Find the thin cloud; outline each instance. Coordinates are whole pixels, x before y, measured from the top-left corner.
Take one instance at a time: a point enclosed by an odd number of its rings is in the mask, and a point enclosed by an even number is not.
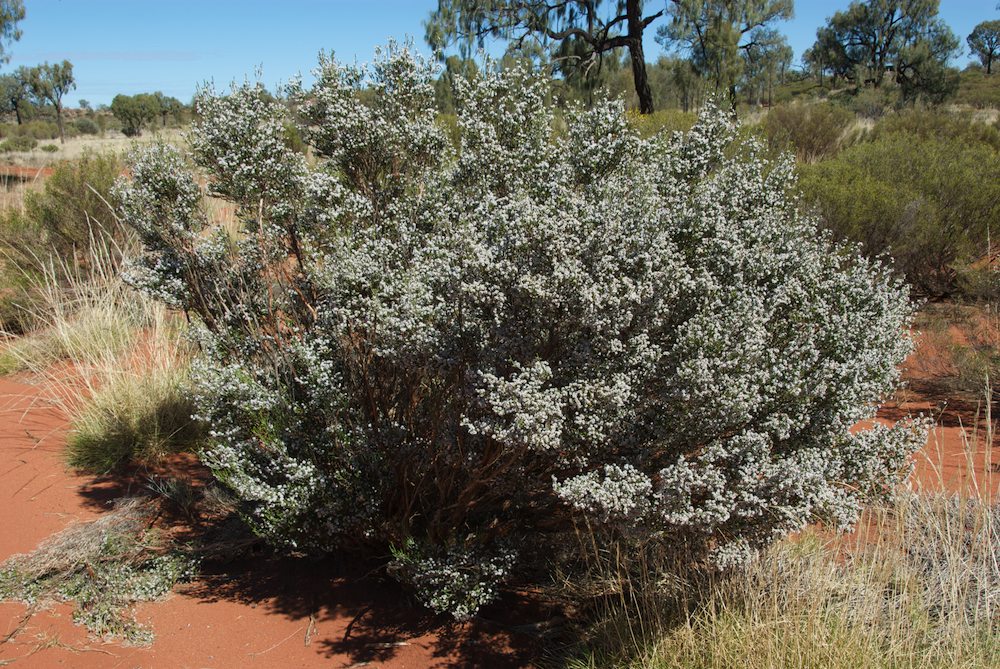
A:
[[[160,62],[185,62],[201,60],[214,55],[209,52],[191,51],[155,50],[153,51],[80,51],[17,53],[17,60],[46,60],[95,61],[137,61]]]

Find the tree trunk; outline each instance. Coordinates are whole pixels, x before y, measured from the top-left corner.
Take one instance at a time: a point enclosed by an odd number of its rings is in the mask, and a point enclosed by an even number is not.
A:
[[[14,106],[15,116],[16,114],[16,120],[18,125],[22,125],[23,122],[21,112],[20,105],[20,101],[17,101]]]
[[[639,101],[639,110],[641,114],[651,114],[654,110],[653,97],[648,80],[642,40],[643,30],[640,0],[626,0],[626,11],[628,19],[629,52],[631,60],[634,84]]]
[[[63,119],[61,106],[56,106],[57,123],[59,131],[60,139],[61,144],[65,144]]]

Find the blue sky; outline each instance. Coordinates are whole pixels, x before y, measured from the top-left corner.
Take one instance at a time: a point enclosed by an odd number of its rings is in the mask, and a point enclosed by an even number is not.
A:
[[[23,38],[10,47],[11,61],[1,69],[65,59],[73,61],[78,87],[67,99],[74,106],[81,97],[95,104],[108,103],[115,94],[159,90],[188,102],[199,83],[211,80],[221,85],[260,71],[265,82],[271,87],[300,72],[308,73],[322,48],[346,60],[370,60],[374,47],[393,37],[403,39],[409,34],[423,47],[423,22],[437,0],[154,0],[25,0],[27,16],[22,23]],[[835,11],[848,5],[850,0],[795,1],[796,18],[779,25],[796,51],[796,58],[814,41],[816,28]],[[941,14],[964,43],[965,37],[979,21],[1000,17],[995,0],[941,0]],[[662,49],[650,40],[646,57],[653,59]],[[964,64],[968,59],[965,53],[955,64]]]

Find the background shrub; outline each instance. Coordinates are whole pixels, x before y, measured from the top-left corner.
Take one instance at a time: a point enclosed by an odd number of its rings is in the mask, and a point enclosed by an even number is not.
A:
[[[7,209],[0,217],[0,283],[5,288],[0,297],[0,327],[8,331],[21,332],[31,328],[38,283],[41,274],[54,263],[56,267],[79,265],[85,273],[92,264],[87,261],[89,247],[95,241],[120,241],[125,230],[115,224],[110,202],[112,186],[122,170],[122,161],[115,154],[85,154],[80,159],[57,162],[41,189],[26,192],[22,209]]]
[[[772,108],[764,117],[763,130],[772,151],[793,151],[800,162],[812,162],[833,154],[838,150],[849,127],[854,120],[853,115],[845,109],[834,105],[821,103],[795,103]]]
[[[75,120],[73,124],[79,133],[85,135],[94,135],[99,134],[100,130],[99,126],[93,119],[84,117]]]
[[[649,137],[660,132],[687,131],[691,129],[697,118],[694,113],[686,112],[676,109],[662,109],[650,114],[629,113],[628,118],[630,125],[636,129],[642,137]]]
[[[807,201],[817,205],[826,225],[838,238],[860,242],[866,254],[872,257],[888,253],[897,267],[918,290],[931,295],[945,295],[956,291],[958,269],[986,254],[990,229],[1000,215],[1000,180],[983,178],[1000,170],[1000,155],[988,142],[975,143],[969,139],[971,131],[955,132],[953,121],[916,121],[904,116],[881,127],[878,140],[849,148],[832,160],[803,168],[801,186]],[[906,125],[921,125],[924,130],[908,131]]]
[[[943,138],[959,140],[970,145],[984,145],[996,151],[1000,151],[1000,128],[995,124],[976,120],[973,114],[945,110],[938,108],[911,108],[887,116],[874,126],[871,135],[871,139],[878,139],[898,133],[915,136],[921,140]]]
[[[743,564],[776,538],[819,518],[849,527],[863,502],[891,491],[923,436],[911,425],[850,432],[897,383],[897,366],[909,350],[906,288],[881,267],[829,243],[787,198],[792,165],[762,160],[760,147],[737,142],[730,117],[710,109],[687,134],[639,137],[617,101],[565,114],[565,131],[555,135],[549,83],[518,67],[479,75],[462,88],[456,110],[461,148],[454,152],[435,108],[433,65],[395,46],[366,71],[322,58],[312,90],[292,90],[295,120],[318,163],[313,167],[286,142],[287,109],[257,84],[199,96],[191,159],[164,145],[140,150],[118,192],[123,220],[139,234],[146,251],[128,270],[131,282],[194,317],[202,353],[193,364],[199,414],[214,431],[202,459],[238,498],[253,529],[278,545],[321,551],[363,548],[396,555],[389,568],[430,606],[461,618],[475,613],[509,578],[547,584],[556,569],[576,579],[586,566],[575,540],[583,526],[610,552],[635,556],[639,544],[658,546],[676,562],[719,569]],[[208,226],[201,183],[234,205],[245,235]]]
[[[21,152],[30,151],[37,147],[38,143],[37,139],[27,136],[21,136],[12,136],[0,143],[0,151],[5,152]]]

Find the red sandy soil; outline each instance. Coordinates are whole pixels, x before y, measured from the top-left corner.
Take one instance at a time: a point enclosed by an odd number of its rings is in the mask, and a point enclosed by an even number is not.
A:
[[[0,165],[0,177],[10,177],[27,180],[50,176],[53,172],[53,168],[49,167],[43,167],[39,168],[16,165]]]
[[[61,604],[26,618],[26,605],[0,602],[0,665],[21,669],[59,667],[88,668],[182,668],[302,667],[527,667],[538,649],[532,638],[512,631],[511,627],[549,617],[540,613],[526,619],[523,602],[502,602],[483,612],[488,619],[464,625],[451,624],[420,609],[398,587],[370,576],[371,565],[339,563],[334,559],[278,558],[263,556],[215,567],[162,602],[141,604],[137,616],[157,634],[153,646],[144,649],[90,639],[86,630],[71,623],[72,606]],[[109,507],[110,502],[142,484],[81,476],[67,470],[62,455],[68,422],[58,409],[46,404],[39,388],[8,378],[0,378],[0,561],[16,553],[30,552],[44,539],[74,522],[93,519]]]
[[[26,606],[0,602],[0,668],[10,663],[17,669],[57,667],[185,668],[272,667],[527,667],[539,649],[533,639],[512,630],[551,617],[518,601],[505,601],[484,610],[484,620],[468,625],[450,624],[421,610],[398,587],[372,576],[371,565],[302,558],[262,556],[209,568],[196,582],[182,587],[165,601],[140,605],[137,618],[151,626],[157,637],[151,648],[135,648],[89,639],[86,630],[72,624],[70,605],[58,605],[25,619]],[[62,455],[68,422],[60,410],[46,404],[39,388],[13,379],[0,377],[0,561],[16,553],[30,552],[43,540],[74,522],[92,519],[107,509],[113,500],[140,490],[142,481],[79,476],[67,470]],[[1000,448],[987,448],[980,430],[973,429],[980,406],[967,402],[940,403],[911,390],[906,401],[883,409],[878,419],[886,422],[923,412],[939,421],[924,451],[917,455],[914,486],[925,489],[1000,491]]]

